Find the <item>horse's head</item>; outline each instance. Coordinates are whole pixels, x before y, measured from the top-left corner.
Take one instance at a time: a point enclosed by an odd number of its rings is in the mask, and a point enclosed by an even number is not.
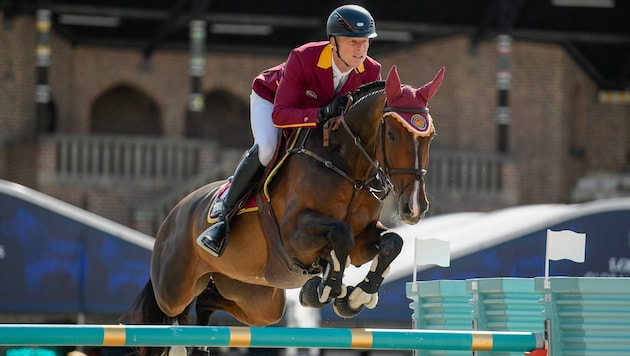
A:
[[[342,135],[335,150],[341,153],[349,169],[345,171],[315,154],[311,155],[354,184],[355,190],[366,189],[380,202],[393,190],[398,199],[398,216],[403,223],[415,224],[422,218],[429,205],[425,192],[424,179],[429,158],[429,145],[435,133],[435,128],[427,106],[428,102],[440,86],[444,73],[444,67],[440,70],[432,81],[417,89],[401,84],[395,65],[390,71],[386,80],[367,84],[358,89],[352,96],[352,104],[345,114],[337,118],[329,120],[324,127],[323,134],[324,147],[328,145],[327,136],[342,124],[348,135]],[[360,179],[362,174],[367,174],[367,178]]]
[[[425,190],[424,177],[427,171],[430,143],[435,134],[435,127],[427,106],[428,102],[438,89],[442,81],[445,69],[441,68],[432,81],[417,89],[411,87],[407,85],[402,85],[395,66],[393,66],[387,77],[385,86],[386,100],[383,117],[381,162],[390,180],[398,200],[397,205],[398,216],[403,223],[414,224],[420,220],[428,209],[429,205]]]

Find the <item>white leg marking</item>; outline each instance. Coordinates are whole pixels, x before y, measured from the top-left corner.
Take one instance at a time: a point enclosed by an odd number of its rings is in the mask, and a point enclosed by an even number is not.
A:
[[[168,351],[168,356],[187,356],[187,352],[186,347],[182,346],[171,346]],[[176,319],[172,324],[176,326],[180,324],[179,323]]]
[[[410,208],[414,217],[419,216],[420,212],[419,196],[420,186],[420,180],[414,180],[414,186],[413,191],[411,195]],[[415,137],[415,169],[417,170],[421,169],[421,159],[419,149],[420,142],[419,137]]]

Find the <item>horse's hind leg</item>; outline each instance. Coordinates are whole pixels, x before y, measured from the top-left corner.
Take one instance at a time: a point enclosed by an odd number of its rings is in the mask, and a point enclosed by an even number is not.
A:
[[[225,287],[226,283],[238,285],[238,289],[242,290],[243,286],[250,286],[254,292],[244,294],[245,304],[253,307],[254,303],[249,300],[250,297],[267,304],[262,306],[264,308],[257,308],[258,312],[242,308],[235,302],[227,299],[221,295],[216,286],[214,280],[210,280],[206,288],[196,299],[195,307],[197,317],[196,324],[200,326],[206,326],[211,324],[210,318],[215,311],[224,311],[234,315],[238,319],[246,324],[255,323],[252,319],[245,318],[245,315],[258,314],[263,314],[270,310],[274,309],[274,302],[268,303],[268,300],[264,297],[273,289],[268,287],[249,285],[227,279],[221,275],[216,274],[215,276]],[[219,348],[205,347],[191,347],[189,356],[208,356],[221,354]],[[281,303],[279,308],[284,308],[284,299],[280,299]],[[231,290],[228,286],[224,290]],[[277,318],[282,316],[281,311]]]
[[[210,325],[210,319],[212,315],[217,310],[216,299],[222,300],[222,298],[211,280],[207,287],[196,299],[195,307],[196,317],[196,325],[201,326],[206,326]],[[196,346],[191,348],[189,355],[192,356],[209,356],[213,354],[210,347],[204,346]]]
[[[221,274],[214,274],[213,277],[215,289],[213,293],[216,293],[211,301],[211,307],[215,310],[221,310],[229,313],[241,322],[250,326],[266,326],[278,323],[282,318],[286,305],[286,292],[282,289],[260,285],[250,284],[235,280]]]
[[[203,326],[210,325],[210,319],[213,313],[213,312],[217,310],[214,305],[213,300],[220,296],[216,290],[213,282],[211,281],[206,289],[197,297],[195,306],[196,314],[196,325]]]
[[[155,325],[164,324],[187,324],[188,320],[188,307],[181,314],[175,317],[168,317],[159,307],[155,297],[152,280],[149,280],[134,302],[131,309],[124,318],[118,321],[123,322],[129,322],[133,324],[151,324]],[[138,347],[137,354],[141,356],[158,356],[167,352],[169,348],[159,347]]]
[[[387,232],[380,237],[379,244],[378,253],[372,262],[370,270],[364,279],[355,288],[349,287],[349,292],[347,298],[336,298],[334,305],[334,309],[337,314],[342,317],[353,317],[357,315],[363,307],[374,308],[378,300],[378,289],[389,272],[390,265],[399,254],[403,245],[403,240],[398,234],[391,232]]]

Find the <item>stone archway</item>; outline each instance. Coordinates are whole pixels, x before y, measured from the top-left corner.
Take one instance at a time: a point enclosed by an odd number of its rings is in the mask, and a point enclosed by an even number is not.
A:
[[[112,88],[105,92],[96,99],[92,106],[90,115],[91,133],[98,133],[123,134],[146,135],[162,135],[160,110],[155,102],[147,95],[138,89],[130,85],[122,84]]]
[[[188,137],[197,137],[210,138],[219,142],[222,146],[238,148],[248,148],[253,142],[249,118],[249,105],[240,98],[225,90],[219,89],[205,93],[205,110],[197,114],[189,114],[187,118],[186,133]]]

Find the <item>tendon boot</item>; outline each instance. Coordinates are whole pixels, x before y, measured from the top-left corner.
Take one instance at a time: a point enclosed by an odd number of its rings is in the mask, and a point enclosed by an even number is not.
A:
[[[229,214],[236,206],[247,192],[257,181],[264,170],[264,166],[259,162],[258,153],[258,145],[254,145],[247,153],[237,167],[230,187],[225,198],[216,202],[215,205],[219,210],[217,221],[203,232],[197,239],[198,245],[214,256],[219,257],[224,251],[229,230]]]

